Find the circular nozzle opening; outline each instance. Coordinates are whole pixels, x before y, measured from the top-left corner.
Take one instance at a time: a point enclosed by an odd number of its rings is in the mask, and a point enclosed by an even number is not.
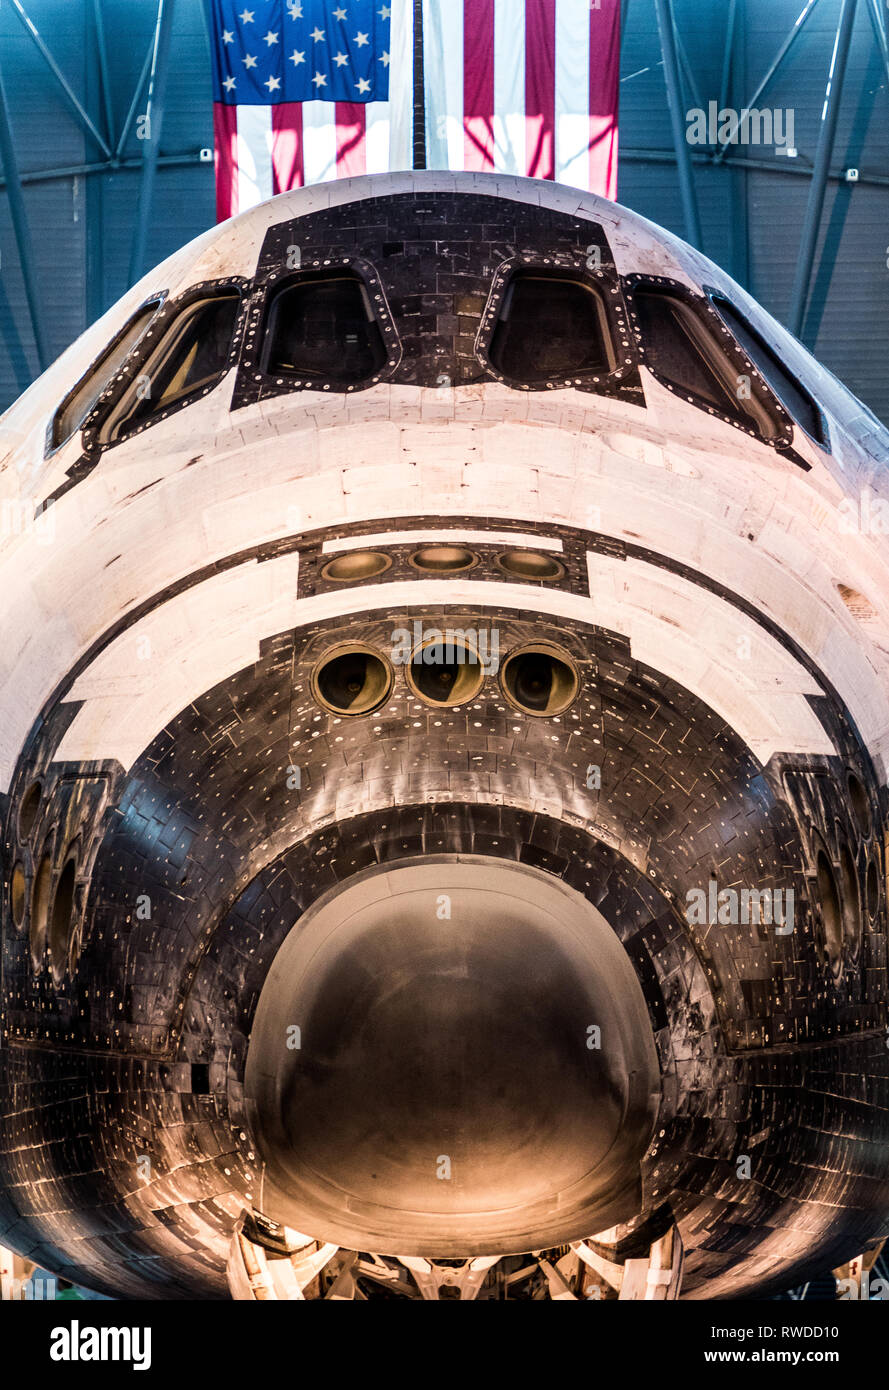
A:
[[[42,784],[38,781],[34,781],[29,787],[22,801],[19,816],[19,837],[22,842],[28,841],[34,828],[38,815],[42,793]]]
[[[68,953],[68,968],[69,974],[73,976],[80,957],[82,943],[80,930],[74,930],[71,935]]]
[[[322,570],[322,579],[340,583],[354,582],[375,577],[389,569],[392,562],[390,557],[375,551],[356,551],[338,557],[325,564]]]
[[[74,910],[74,898],[76,878],[76,865],[73,858],[67,861],[60,876],[55,893],[49,927],[49,942],[53,976],[56,981],[60,980],[67,964]]]
[[[860,834],[865,839],[869,837],[871,830],[871,816],[868,795],[861,781],[853,772],[848,772],[847,777],[848,789],[855,821]]]
[[[24,868],[21,862],[17,862],[12,871],[10,892],[11,910],[14,925],[19,929],[23,924],[25,915],[26,899],[26,892]]]
[[[437,706],[457,706],[475,697],[484,681],[484,670],[477,654],[466,642],[436,638],[431,639],[415,650],[407,670],[407,679],[413,692],[428,703]]]
[[[858,951],[862,926],[861,898],[859,890],[857,870],[848,845],[843,841],[840,846],[840,863],[845,943],[854,954]]]
[[[411,564],[416,568],[426,572],[449,573],[467,570],[475,565],[477,558],[470,550],[457,546],[437,545],[422,548],[411,555]]]
[[[516,549],[505,552],[498,557],[497,562],[501,569],[511,576],[535,581],[560,579],[564,574],[564,566],[550,555],[543,552],[528,550]]]
[[[370,713],[381,705],[389,695],[392,684],[391,669],[382,657],[366,647],[355,645],[338,649],[324,658],[316,668],[312,678],[313,692],[318,703],[334,713],[351,716]]]
[[[51,857],[47,854],[42,859],[36,877],[32,894],[30,926],[30,946],[33,965],[36,971],[40,968],[46,944],[47,926],[50,902],[50,889],[52,874]]]
[[[504,663],[501,677],[504,693],[510,702],[525,713],[541,717],[553,716],[564,712],[576,698],[579,687],[578,673],[566,652],[543,646],[529,646],[511,654]]]
[[[866,880],[866,889],[868,916],[872,919],[876,918],[878,912],[880,899],[879,876],[876,863],[872,859],[868,862]]]
[[[821,910],[821,918],[823,929],[823,950],[834,970],[838,971],[841,963],[844,929],[839,890],[832,865],[823,850],[819,850],[816,859],[816,871],[817,887]]]

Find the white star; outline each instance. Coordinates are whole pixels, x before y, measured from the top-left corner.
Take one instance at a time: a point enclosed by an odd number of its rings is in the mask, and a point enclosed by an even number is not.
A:
[[[278,44],[278,33],[269,30],[264,37],[264,40],[270,48],[274,44]]]
[[[235,89],[235,79],[232,77],[228,77],[223,80],[223,85],[228,93]]]
[[[243,61],[248,69],[255,68],[257,63],[256,57],[251,55],[246,55]]]
[[[240,15],[239,17],[244,24],[251,23],[254,21],[255,12],[249,11],[246,8]]]
[[[295,50],[290,56],[290,61],[293,61],[296,66],[305,61],[305,51],[302,52]]]
[[[382,20],[386,20],[390,18],[391,14],[391,7],[384,5],[379,12],[378,12]]]
[[[369,38],[368,34],[359,32],[356,36],[356,42],[359,47],[365,46],[369,43]]]
[[[288,8],[291,16],[294,20],[303,17],[303,11],[301,3],[297,0],[288,0]]]
[[[336,62],[338,67],[342,67],[348,63],[348,56],[342,53],[338,53],[335,57],[334,61]]]
[[[224,44],[230,44],[234,42],[234,36],[233,31],[224,30],[222,35]]]
[[[327,84],[327,77],[319,72],[317,72],[312,80],[318,89],[319,88]]]
[[[361,93],[369,92],[371,86],[370,81],[362,78],[355,84],[360,94]]]
[[[379,61],[383,63],[384,67],[388,67],[390,63],[390,55],[388,51],[384,51]]]
[[[336,19],[342,21],[346,19],[347,14],[346,9],[340,8],[333,11],[333,14]]]
[[[325,40],[325,32],[321,30],[316,26],[315,30],[312,32],[311,36],[316,43]]]
[[[274,76],[270,76],[270,78],[262,85],[266,85],[270,93],[280,88],[280,79]]]

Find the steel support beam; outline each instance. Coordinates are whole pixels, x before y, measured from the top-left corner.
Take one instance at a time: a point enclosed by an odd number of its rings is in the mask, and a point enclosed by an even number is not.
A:
[[[130,258],[129,283],[134,284],[143,273],[149,224],[165,106],[174,0],[158,0],[158,7],[146,113],[146,138],[144,144],[141,183]]]
[[[142,159],[136,157],[120,161],[106,161],[19,173],[22,186],[79,177],[86,177],[136,169],[142,171]],[[203,163],[198,152],[190,154],[159,156],[157,162],[159,167],[169,167],[190,165]],[[5,189],[6,181],[0,177],[0,190]],[[884,181],[889,183],[889,177]]]
[[[754,108],[758,100],[773,79],[813,11],[819,0],[806,0],[805,6],[799,15],[764,76],[761,80],[752,96],[746,104],[746,109]],[[728,148],[726,143],[717,157],[717,162],[722,162]]]
[[[120,162],[106,161],[21,172],[19,176],[23,186],[82,176],[86,177],[143,168],[141,159],[131,158]],[[788,175],[809,178],[812,173],[807,166],[793,162],[733,156],[721,162],[731,167],[745,168],[779,176]],[[624,147],[621,151],[621,160],[634,163],[675,163],[675,155],[670,151]],[[158,167],[171,167],[201,164],[199,152],[188,154],[158,156]],[[889,176],[860,171],[858,182],[866,186],[889,188]],[[713,154],[703,152],[692,154],[693,163],[700,166],[712,166],[716,162]],[[846,181],[844,168],[830,170],[829,182],[842,183]],[[0,191],[6,187],[5,180],[0,177]]]
[[[620,96],[620,87],[623,80],[619,75],[622,64],[623,48],[625,37],[628,18],[629,0],[620,0],[619,29],[618,85],[617,91],[618,95],[618,121],[620,114],[619,110]]]
[[[789,175],[809,179],[812,173],[808,166],[791,161],[765,160],[746,157],[732,156],[720,162],[725,166],[743,168],[780,176]],[[625,148],[621,150],[621,160],[626,162],[671,164],[676,162],[673,152],[656,149]],[[889,187],[889,175],[881,175],[859,172],[858,183],[875,187]],[[717,162],[712,154],[701,152],[692,155],[694,164],[714,167]],[[830,171],[829,182],[846,183],[845,167]]]
[[[688,92],[691,100],[697,108],[704,109],[704,103],[695,79],[694,73],[683,42],[681,34],[676,23],[674,13],[674,32],[678,57],[681,69],[684,74]]]
[[[699,250],[703,248],[693,169],[683,116],[682,101],[671,0],[655,0],[674,147],[678,172],[685,227],[686,239]]]
[[[0,71],[0,156],[5,176],[5,185],[33,333],[38,363],[42,373],[49,363],[42,308],[33,256],[32,244],[15,152],[15,146],[10,122],[8,102],[2,76]]]
[[[867,0],[868,6],[877,44],[880,51],[887,79],[887,91],[889,91],[889,37],[887,33],[885,14],[880,0]]]
[[[737,0],[729,0],[729,11],[726,28],[726,35],[720,91],[719,109],[724,109],[728,103],[732,68],[732,62],[734,55],[736,27]]]
[[[749,189],[751,172],[742,159],[737,164],[728,162],[722,166],[729,181],[732,211],[729,234],[730,258],[729,265],[733,277],[746,288],[751,288]],[[726,37],[726,50],[722,79],[724,84],[720,110],[736,103],[747,86],[747,55],[746,44],[737,41],[737,35],[747,32],[747,0],[732,0]]]
[[[140,75],[135,88],[133,96],[121,134],[114,152],[113,159],[117,160],[121,159],[123,150],[126,144],[139,100],[144,89],[151,67],[154,51],[154,41],[152,40],[147,52]]]
[[[87,324],[93,323],[106,307],[106,259],[104,253],[104,240],[106,181],[101,179],[83,179],[82,183],[85,212],[83,235],[85,282],[85,315]],[[111,97],[102,0],[92,0],[90,32],[91,47],[97,61],[86,64],[84,104],[97,124],[101,123],[109,144],[113,143],[115,126]],[[82,180],[71,181],[79,190]]]
[[[99,69],[106,135],[110,146],[114,136],[114,117],[111,96],[111,89],[102,5],[102,0],[93,0],[92,8]]]
[[[11,0],[11,4],[38,50],[59,84],[72,110],[79,121],[89,133],[106,157],[110,157],[111,150],[73,90],[44,42],[39,32],[28,15],[21,0]]]
[[[829,171],[856,8],[856,0],[842,0],[822,114],[822,120],[792,291],[787,326],[797,337],[801,336],[808,297]]]

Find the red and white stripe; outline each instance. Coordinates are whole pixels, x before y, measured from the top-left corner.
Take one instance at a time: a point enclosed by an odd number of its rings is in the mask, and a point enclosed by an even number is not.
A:
[[[555,180],[614,198],[617,190],[617,170],[620,21],[620,0],[455,0],[424,0],[424,35],[428,165],[432,167],[511,173]]]
[[[320,101],[237,106],[214,102],[217,222],[233,216],[279,193],[333,179],[412,168],[413,108],[413,11],[410,0],[388,0],[392,7],[389,101],[369,103],[340,103]]]
[[[217,221],[221,221],[279,193],[310,184],[367,173],[386,172],[390,167],[391,124],[389,103],[338,103],[312,101],[304,103],[284,103],[268,106],[231,106],[215,103],[215,138],[217,169]]]

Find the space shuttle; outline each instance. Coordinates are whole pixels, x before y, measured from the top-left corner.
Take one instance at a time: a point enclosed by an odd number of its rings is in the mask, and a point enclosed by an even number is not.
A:
[[[152,271],[79,338],[0,420],[0,797],[3,881],[0,1016],[0,1243],[61,1277],[123,1299],[728,1299],[776,1292],[871,1251],[889,1232],[889,1054],[885,835],[889,746],[889,432],[717,265],[641,216],[575,189],[515,177],[423,171],[345,180],[282,194],[207,232]]]

